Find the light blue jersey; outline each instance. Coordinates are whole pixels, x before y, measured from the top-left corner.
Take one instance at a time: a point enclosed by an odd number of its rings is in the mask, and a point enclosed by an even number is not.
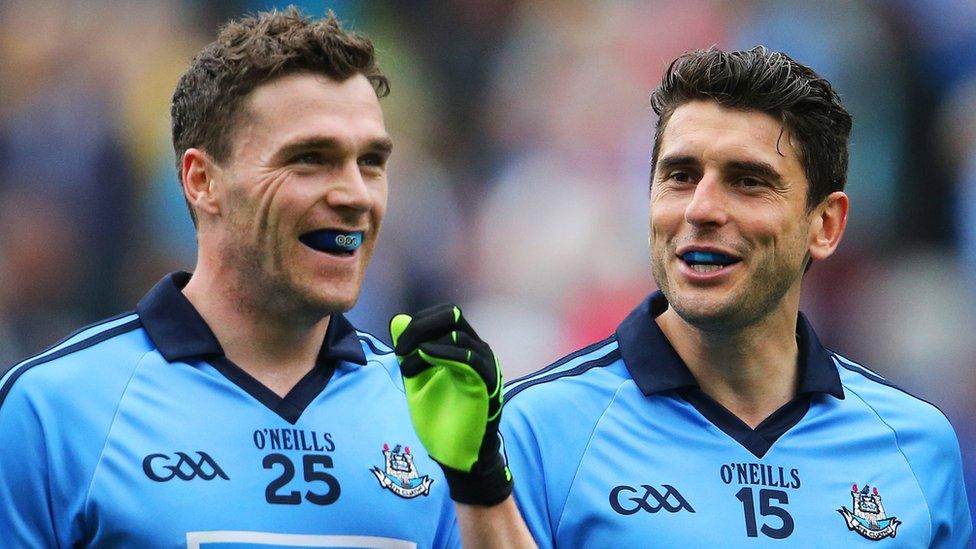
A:
[[[653,319],[668,307],[662,294],[653,294],[623,322],[612,337],[573,354],[547,368],[508,385],[502,423],[504,446],[516,483],[516,500],[536,540],[544,547],[968,547],[972,531],[957,439],[945,416],[933,406],[893,387],[878,375],[822,347],[802,314],[797,324],[801,378],[798,396],[753,430],[703,393]]]
[[[180,272],[161,281],[139,304],[136,312],[84,329],[48,351],[12,368],[0,381],[0,547],[186,547],[203,549],[301,547],[438,547],[459,545],[454,509],[439,467],[426,455],[412,427],[397,363],[392,352],[372,336],[356,331],[342,315],[334,314],[315,368],[282,399],[227,359],[211,330],[180,291],[190,276]]]

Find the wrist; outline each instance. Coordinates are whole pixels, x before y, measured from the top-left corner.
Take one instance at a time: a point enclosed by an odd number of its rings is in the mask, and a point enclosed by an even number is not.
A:
[[[449,488],[451,499],[457,503],[484,506],[492,506],[502,502],[510,496],[512,492],[513,483],[511,474],[500,453],[495,453],[489,462],[476,464],[471,472],[462,471],[440,464]]]

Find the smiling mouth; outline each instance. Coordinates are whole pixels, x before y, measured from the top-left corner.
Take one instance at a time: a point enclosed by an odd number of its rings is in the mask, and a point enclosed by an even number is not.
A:
[[[710,273],[715,272],[741,261],[740,259],[724,254],[715,252],[699,251],[690,251],[680,255],[680,259],[686,263],[693,271],[700,273]]]
[[[343,231],[331,229],[321,229],[302,234],[299,239],[303,244],[317,251],[333,255],[345,257],[353,255],[358,248],[362,245],[364,232],[362,231]]]

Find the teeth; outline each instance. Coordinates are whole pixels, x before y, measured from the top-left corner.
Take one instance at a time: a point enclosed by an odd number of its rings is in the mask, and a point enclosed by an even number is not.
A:
[[[713,272],[721,269],[723,267],[719,265],[709,264],[695,264],[690,267],[695,271],[700,273],[704,273]]]

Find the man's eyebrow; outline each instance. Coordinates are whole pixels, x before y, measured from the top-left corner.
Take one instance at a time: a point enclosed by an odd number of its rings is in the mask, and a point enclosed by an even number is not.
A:
[[[367,146],[366,148],[373,151],[389,154],[392,152],[393,146],[393,142],[391,138],[387,137],[373,139]]]
[[[327,137],[311,137],[292,142],[285,145],[279,150],[277,156],[286,158],[296,153],[312,150],[341,150],[344,146],[341,141],[335,138]],[[383,137],[370,140],[364,148],[369,151],[389,154],[392,152],[393,144],[392,139],[388,137]]]
[[[772,183],[778,183],[782,181],[782,176],[773,166],[765,162],[759,161],[750,161],[740,160],[738,161],[732,161],[728,162],[723,165],[723,171],[751,174],[762,178]]]
[[[732,160],[721,165],[724,172],[744,173],[754,175],[765,179],[771,182],[779,182],[783,179],[781,175],[772,165],[762,161],[752,160]],[[679,168],[685,168],[700,165],[699,160],[693,156],[687,155],[671,155],[659,158],[657,169],[664,172]]]
[[[279,151],[279,156],[287,156],[291,153],[313,149],[340,149],[341,145],[338,139],[323,137],[310,137],[291,142],[284,145]]]
[[[656,170],[660,170],[664,172],[680,167],[686,167],[699,164],[698,160],[689,155],[670,155],[661,158],[658,160]]]

